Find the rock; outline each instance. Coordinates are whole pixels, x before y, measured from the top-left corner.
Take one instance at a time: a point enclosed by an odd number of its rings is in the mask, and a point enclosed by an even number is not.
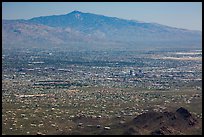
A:
[[[100,125],[95,126],[98,128],[99,128],[102,126]]]
[[[128,128],[123,134],[124,135],[140,135],[138,131],[137,131],[132,127]]]
[[[162,131],[159,129],[160,130],[156,130],[152,132],[151,131],[151,135],[166,135],[162,132],[164,131]]]
[[[46,135],[40,132],[37,132],[37,135]]]
[[[182,107],[180,108],[176,111],[177,115],[181,117],[185,120],[188,125],[189,126],[191,127],[194,126],[197,122],[198,121],[194,118],[192,116],[187,109],[186,109]]]
[[[104,127],[104,129],[108,130],[112,129],[109,127]]]
[[[176,112],[182,116],[182,117],[186,119],[190,117],[191,117],[191,115],[188,110],[182,107],[176,110]]]

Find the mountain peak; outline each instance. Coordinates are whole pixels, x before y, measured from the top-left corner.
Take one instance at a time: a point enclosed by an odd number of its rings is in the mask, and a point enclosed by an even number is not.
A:
[[[88,39],[93,42],[99,39],[105,43],[113,42],[113,44],[120,42],[128,45],[132,46],[133,45],[144,45],[140,47],[142,48],[145,46],[148,48],[153,48],[148,45],[153,45],[160,47],[160,45],[172,45],[171,47],[179,45],[186,45],[182,47],[185,47],[195,45],[195,47],[201,47],[202,40],[201,36],[201,32],[197,32],[179,29],[174,28],[162,25],[155,24],[151,23],[144,23],[130,20],[122,19],[115,17],[110,17],[93,13],[85,12],[74,10],[67,14],[59,15],[54,15],[37,17],[23,21],[19,21],[13,20],[8,23],[4,22],[4,28],[7,29],[8,34],[4,34],[6,39],[9,33],[11,37],[15,35],[16,37],[16,30],[20,30],[19,27],[25,25],[25,23],[32,28],[34,24],[38,24],[50,27],[57,31],[53,31],[53,37],[59,36],[59,40],[63,40],[65,44],[67,41],[67,35],[70,35],[66,29],[69,28],[75,32],[76,32],[85,39]],[[33,34],[32,37],[38,35],[30,30],[24,28],[29,34]],[[46,35],[46,38],[44,35],[39,39],[43,38],[47,39],[50,35]],[[22,39],[28,33],[22,33]],[[41,28],[39,26],[39,32],[41,32]],[[8,38],[8,42],[13,38]],[[40,43],[40,41],[36,41]],[[12,42],[15,43],[15,41]]]
[[[78,20],[83,20],[83,17],[81,17],[82,12],[75,10],[70,13],[66,15],[70,15],[73,16]]]
[[[70,13],[68,14],[78,14],[82,13],[82,12],[75,10]]]

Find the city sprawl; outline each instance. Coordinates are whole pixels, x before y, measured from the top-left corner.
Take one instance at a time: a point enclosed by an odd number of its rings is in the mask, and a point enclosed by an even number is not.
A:
[[[186,108],[197,118],[202,120],[202,50],[192,50],[188,49],[144,51],[75,51],[71,51],[56,49],[26,49],[20,50],[8,49],[4,49],[2,53],[2,134],[116,134],[124,134],[120,126],[137,116],[151,110],[158,112],[163,112],[167,110],[174,110],[182,106]],[[200,126],[192,130],[185,131],[186,134],[201,134],[203,128]],[[140,134],[148,134],[148,132],[142,130]],[[175,131],[175,134],[182,134],[182,132]]]

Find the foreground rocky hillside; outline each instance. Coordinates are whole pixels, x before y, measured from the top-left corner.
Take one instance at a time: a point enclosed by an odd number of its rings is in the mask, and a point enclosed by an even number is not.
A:
[[[100,125],[111,119],[109,119],[96,117],[92,117],[79,116],[74,118],[73,121],[78,124],[77,128],[76,129],[72,129],[72,131],[64,131],[54,132],[50,134],[64,134],[79,135],[77,134],[84,135],[91,135],[89,134],[98,135],[191,135],[197,135],[202,134],[202,126],[201,119],[199,119],[194,116],[186,109],[182,107],[173,112],[164,111],[166,112],[160,112],[150,111],[137,116],[133,119],[125,117],[123,117],[111,118],[112,124],[105,126],[105,127]]]

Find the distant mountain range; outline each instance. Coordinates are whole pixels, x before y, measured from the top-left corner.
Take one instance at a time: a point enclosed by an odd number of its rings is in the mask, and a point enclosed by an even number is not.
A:
[[[196,31],[177,28],[167,26],[154,23],[147,23],[133,20],[129,20],[121,19],[114,17],[110,17],[89,13],[85,13],[78,11],[74,11],[64,15],[60,15],[46,16],[38,17],[26,20],[2,20],[2,28],[3,47],[17,47],[21,46],[30,47],[50,47],[52,46],[72,48],[72,47],[91,48],[99,49],[108,48],[113,48],[136,49],[145,48],[149,49],[158,47],[159,48],[168,48],[170,47],[175,48],[179,47],[188,48],[201,48],[202,39],[202,35],[201,31]]]

